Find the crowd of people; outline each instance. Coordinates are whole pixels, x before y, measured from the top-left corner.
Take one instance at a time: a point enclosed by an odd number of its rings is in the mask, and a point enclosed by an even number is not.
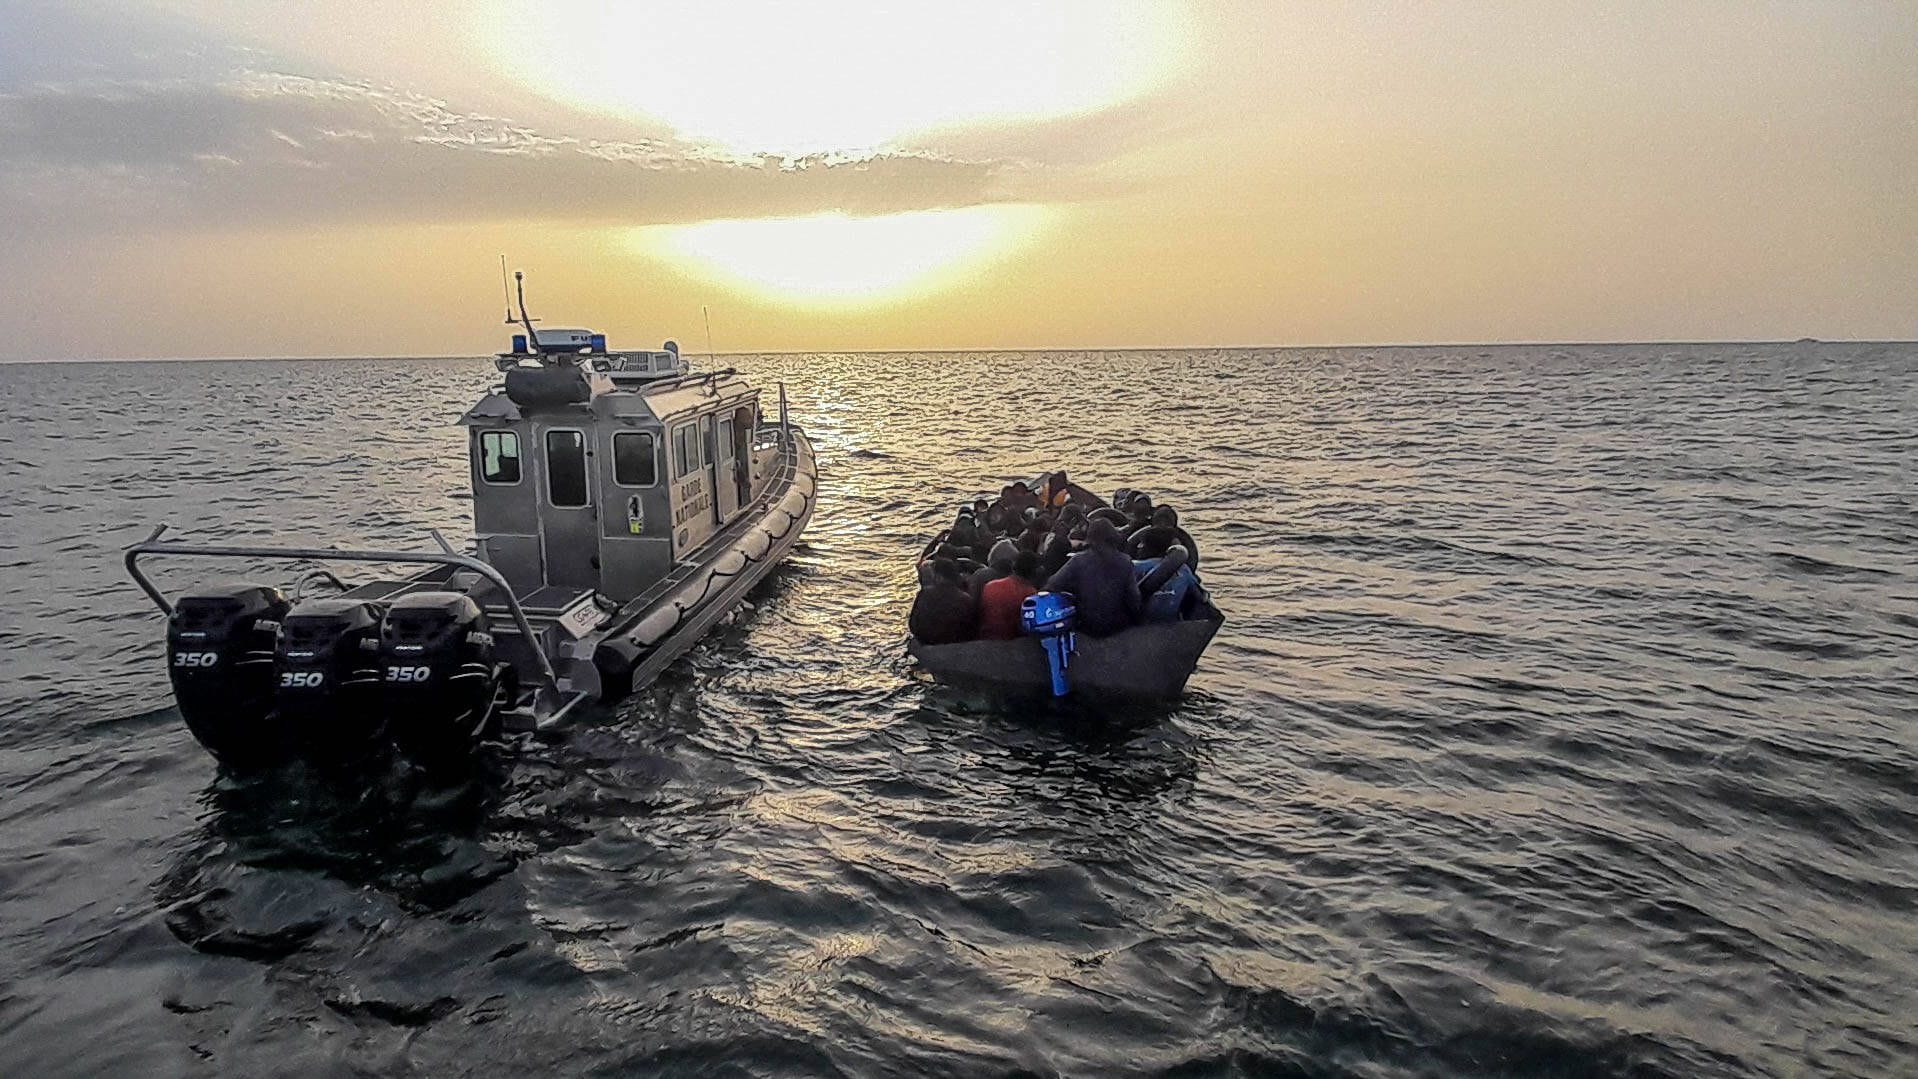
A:
[[[1199,551],[1171,505],[1156,505],[1147,493],[1122,487],[1110,502],[1071,482],[1065,471],[1054,471],[1035,484],[1017,483],[1004,486],[995,500],[981,496],[959,510],[956,520],[927,546],[919,558],[919,589],[909,617],[909,631],[924,645],[1020,637],[1023,600],[1040,591],[1071,593],[1077,609],[1077,632],[1104,637],[1143,622],[1167,622],[1186,617],[1206,599],[1198,581]]]

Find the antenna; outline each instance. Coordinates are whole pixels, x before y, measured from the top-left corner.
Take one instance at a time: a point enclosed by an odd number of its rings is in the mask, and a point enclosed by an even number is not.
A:
[[[712,363],[714,354],[709,310],[707,306],[702,304],[702,316],[705,326],[705,332],[708,346],[707,353],[707,361],[709,367]]]
[[[534,354],[539,354],[541,350],[533,324],[535,320],[531,319],[527,313],[524,295],[523,272],[515,270],[513,276],[518,295],[519,320],[525,327],[528,337],[529,351]],[[509,309],[509,322],[511,313]]]
[[[505,305],[505,315],[504,322],[509,325],[514,322],[512,311],[511,295],[508,286],[506,256],[502,253],[500,257],[502,292]]]

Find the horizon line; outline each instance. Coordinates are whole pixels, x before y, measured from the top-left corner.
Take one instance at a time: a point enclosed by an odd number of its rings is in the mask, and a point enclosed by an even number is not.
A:
[[[782,356],[845,353],[856,355],[1091,352],[1096,353],[1177,352],[1209,351],[1230,352],[1394,349],[1654,347],[1811,344],[1826,345],[1915,345],[1918,338],[1802,338],[1786,339],[1603,340],[1585,341],[1406,342],[1272,345],[1096,346],[1036,346],[968,348],[744,349],[721,352],[682,352],[687,358],[761,355]],[[496,353],[448,353],[438,354],[230,355],[202,356],[0,357],[0,364],[183,363],[204,362],[328,362],[336,361],[485,359]]]

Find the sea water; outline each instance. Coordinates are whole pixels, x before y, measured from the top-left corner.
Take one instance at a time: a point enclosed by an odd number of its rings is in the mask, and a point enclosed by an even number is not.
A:
[[[1912,1075],[1918,1048],[1918,346],[1806,344],[743,356],[723,359],[768,385],[781,379],[819,450],[823,495],[804,543],[742,613],[647,690],[550,738],[517,738],[470,789],[395,794],[386,785],[222,776],[168,707],[160,619],[121,571],[120,550],[164,521],[178,540],[432,548],[427,529],[471,535],[461,412],[497,377],[485,360],[177,362],[0,366],[0,1070],[9,1075],[199,1073],[1039,1074]],[[902,653],[916,551],[965,498],[1056,466],[1098,492],[1140,486],[1180,510],[1227,623],[1177,704],[1117,714],[1003,708],[929,683]],[[175,590],[232,568],[155,560]]]

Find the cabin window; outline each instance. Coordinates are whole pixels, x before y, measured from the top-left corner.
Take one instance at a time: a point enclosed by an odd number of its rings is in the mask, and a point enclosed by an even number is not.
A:
[[[575,430],[551,430],[546,433],[545,442],[549,495],[552,506],[563,508],[576,508],[588,505],[588,494],[583,433]]]
[[[720,460],[731,460],[734,456],[734,425],[731,417],[719,419],[718,426],[718,447]]]
[[[652,487],[657,481],[654,436],[646,432],[616,432],[612,438],[615,480],[618,485],[633,487]]]
[[[711,416],[705,416],[700,418],[700,438],[703,457],[701,461],[702,466],[713,463],[716,459],[713,442],[713,421]]]
[[[482,480],[495,484],[516,484],[522,478],[518,437],[515,432],[499,430],[481,431],[479,436]]]
[[[685,478],[699,468],[697,433],[695,425],[688,423],[674,429],[673,438],[674,476],[676,480]]]

